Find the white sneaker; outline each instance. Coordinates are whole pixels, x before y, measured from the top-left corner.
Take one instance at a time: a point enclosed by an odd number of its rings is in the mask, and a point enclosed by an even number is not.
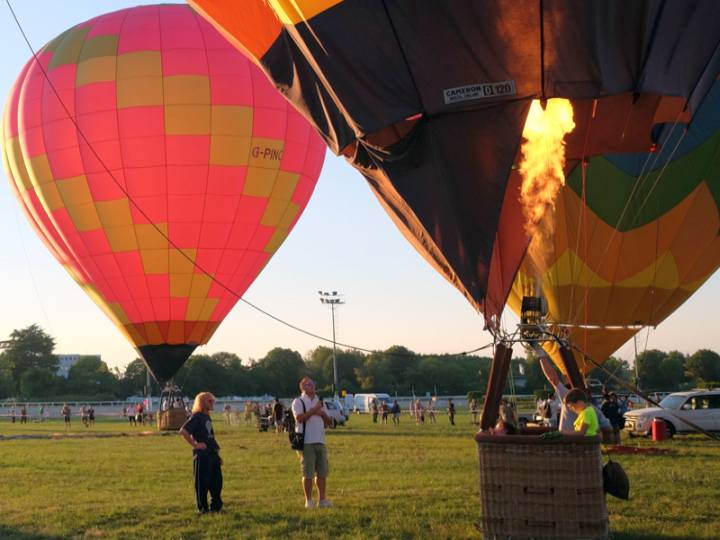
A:
[[[315,506],[315,505],[312,499],[305,501],[305,508],[314,508]]]
[[[319,507],[323,508],[327,508],[332,507],[332,502],[326,499],[324,499],[319,501],[318,506]]]

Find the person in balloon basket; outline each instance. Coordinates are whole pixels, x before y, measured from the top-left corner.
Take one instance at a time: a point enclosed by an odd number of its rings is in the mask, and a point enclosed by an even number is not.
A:
[[[221,498],[222,484],[222,460],[219,454],[220,448],[215,438],[210,413],[214,409],[215,397],[209,392],[201,392],[196,396],[192,409],[192,414],[181,428],[180,433],[183,437],[193,448],[193,467],[196,502],[199,513],[218,512],[222,509],[223,503]],[[208,506],[208,491],[211,497],[211,502]]]
[[[541,369],[547,380],[553,387],[555,394],[560,400],[562,405],[558,425],[558,430],[563,433],[570,433],[574,431],[574,424],[577,418],[577,413],[568,405],[567,396],[571,390],[561,381],[550,360],[541,348],[536,349]],[[585,402],[595,411],[601,433],[613,430],[610,422],[598,407],[594,406],[589,399]]]
[[[598,435],[599,429],[599,421],[595,408],[590,401],[586,392],[579,388],[572,388],[565,397],[565,402],[568,408],[572,410],[576,415],[573,425],[573,431],[563,431],[563,433],[585,435],[583,436],[592,437]]]
[[[303,450],[297,450],[301,462],[302,476],[302,485],[305,498],[305,508],[311,508],[315,506],[312,496],[314,478],[319,493],[317,507],[330,507],[331,503],[326,498],[326,481],[329,471],[327,452],[325,444],[325,427],[331,424],[332,420],[326,411],[323,402],[316,394],[315,382],[310,377],[304,377],[300,382],[301,396],[294,400],[291,407],[295,418],[295,432],[304,434],[304,445]]]

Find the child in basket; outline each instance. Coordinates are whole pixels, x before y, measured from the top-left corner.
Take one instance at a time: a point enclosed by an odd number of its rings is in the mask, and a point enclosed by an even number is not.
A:
[[[599,429],[599,422],[597,414],[593,406],[588,406],[588,401],[587,394],[581,388],[574,388],[566,394],[565,402],[567,407],[578,415],[573,425],[575,430],[569,433],[581,434],[585,436],[592,437],[597,436]]]

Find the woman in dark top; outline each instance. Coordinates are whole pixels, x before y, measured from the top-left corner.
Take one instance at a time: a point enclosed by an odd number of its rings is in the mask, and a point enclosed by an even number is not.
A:
[[[219,512],[223,505],[221,497],[222,483],[221,459],[219,455],[220,448],[215,439],[210,414],[214,407],[215,397],[209,392],[202,392],[196,396],[192,410],[192,414],[180,430],[180,434],[193,448],[193,463],[196,501],[199,513]],[[209,491],[212,498],[209,507],[207,497]]]

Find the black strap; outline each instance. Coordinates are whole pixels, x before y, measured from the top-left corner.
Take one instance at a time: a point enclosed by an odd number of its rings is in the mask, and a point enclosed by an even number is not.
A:
[[[303,414],[307,413],[306,412],[306,408],[303,398],[302,400],[302,396],[301,395],[298,399],[300,400],[303,408]],[[303,424],[303,430],[302,432],[304,436],[306,429],[306,421],[303,421],[302,426]]]

